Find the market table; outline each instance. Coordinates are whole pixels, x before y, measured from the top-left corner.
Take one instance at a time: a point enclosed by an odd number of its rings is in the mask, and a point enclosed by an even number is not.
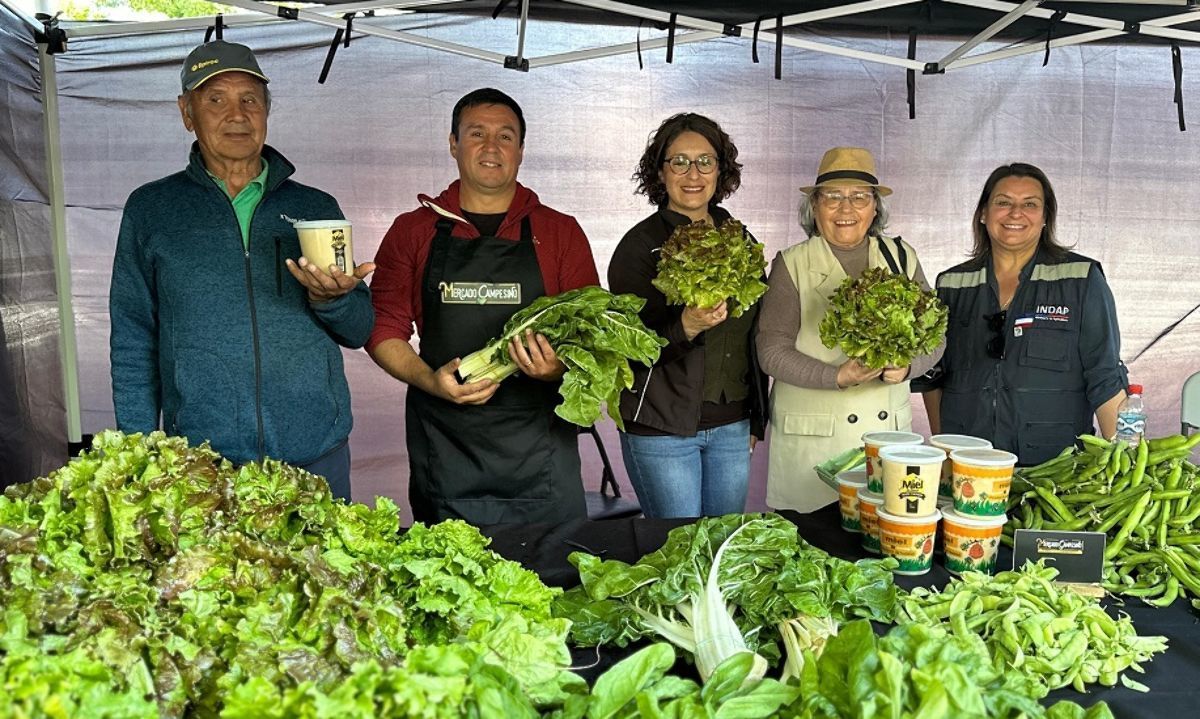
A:
[[[1086,706],[1100,700],[1107,701],[1116,717],[1177,718],[1200,716],[1200,619],[1187,601],[1177,601],[1169,608],[1157,609],[1132,599],[1123,606],[1115,599],[1106,599],[1105,604],[1110,612],[1127,611],[1140,635],[1163,635],[1169,638],[1169,649],[1146,665],[1146,674],[1132,676],[1149,687],[1151,693],[1143,694],[1120,686],[1113,688],[1094,687],[1090,694],[1082,695],[1069,688],[1053,691],[1047,701],[1070,699]],[[491,538],[494,551],[535,571],[547,585],[569,588],[578,584],[578,574],[567,558],[572,551],[585,551],[631,563],[662,546],[670,530],[694,520],[659,520],[639,518],[601,521],[582,520],[556,525],[501,525],[483,528],[483,533]],[[855,560],[870,556],[859,547],[859,535],[845,532],[839,526],[840,515],[836,504],[810,514],[780,513],[795,523],[802,538],[840,558]],[[896,576],[897,584],[905,588],[943,586],[952,578],[937,561],[929,574],[918,577]],[[601,649],[599,664],[586,673],[590,680],[630,652],[613,647]],[[595,662],[596,652],[590,649],[575,651],[576,663]],[[1011,566],[1011,552],[1002,547],[999,566]]]

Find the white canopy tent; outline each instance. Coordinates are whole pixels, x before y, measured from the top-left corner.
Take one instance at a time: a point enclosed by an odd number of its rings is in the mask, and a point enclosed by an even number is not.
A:
[[[1041,66],[1047,38],[1000,41],[986,24],[973,39],[922,36],[914,49],[906,30],[824,34],[808,25],[916,3],[882,0],[809,10],[762,22],[732,24],[678,13],[673,20],[666,10],[598,0],[559,3],[649,20],[654,28],[572,21],[560,13],[543,20],[524,3],[498,19],[451,12],[363,17],[395,2],[336,5],[280,18],[274,5],[235,0],[236,7],[258,12],[221,17],[224,38],[253,46],[271,79],[275,103],[268,141],[296,162],[300,180],[334,193],[355,225],[356,252],[370,258],[394,215],[413,207],[417,192],[436,193],[454,177],[445,146],[450,107],[462,93],[484,84],[502,88],[524,104],[531,129],[521,178],[549,204],[580,218],[604,277],[611,251],[625,230],[651,210],[627,180],[649,131],[667,114],[687,109],[712,115],[730,132],[742,151],[745,182],[728,204],[774,252],[802,238],[794,218],[796,187],[811,179],[821,152],[835,144],[859,144],[875,150],[883,179],[894,187],[892,228],[916,246],[929,277],[961,260],[969,244],[969,215],[986,174],[1000,163],[1022,159],[1046,168],[1060,196],[1059,236],[1104,263],[1120,309],[1124,354],[1133,378],[1147,385],[1152,433],[1175,431],[1181,382],[1196,368],[1192,350],[1200,338],[1194,277],[1200,267],[1199,220],[1188,201],[1200,166],[1200,145],[1180,128],[1175,96],[1200,97],[1193,73],[1175,80],[1169,39],[1193,43],[1200,34],[1178,27],[1197,22],[1191,8],[1159,7],[1137,27],[1099,14],[1069,12],[1057,20],[1083,30],[1052,35],[1050,64]],[[9,122],[0,135],[5,178],[0,203],[0,301],[22,407],[46,446],[112,425],[107,355],[107,281],[122,203],[134,187],[183,167],[188,139],[174,109],[179,63],[215,18],[66,28],[67,52],[51,55],[33,39],[41,24],[3,9],[0,35]],[[353,437],[355,496],[404,495],[403,391],[360,352],[346,353],[357,422]],[[1055,13],[1034,3],[961,2],[990,12],[991,19],[1047,22]],[[333,35],[351,11],[353,44],[337,50],[326,84],[317,84]],[[770,56],[752,63],[751,50],[778,42],[779,81]],[[46,448],[35,474],[62,463]],[[909,119],[909,79],[916,80],[915,119]],[[1153,42],[1116,43],[1138,31]]]

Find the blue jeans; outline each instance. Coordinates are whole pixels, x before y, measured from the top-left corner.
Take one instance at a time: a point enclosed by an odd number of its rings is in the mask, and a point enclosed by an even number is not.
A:
[[[645,436],[620,433],[621,448],[626,469],[646,517],[656,518],[712,516],[744,512],[750,469],[750,447],[749,420],[699,431],[695,437],[673,436]]]

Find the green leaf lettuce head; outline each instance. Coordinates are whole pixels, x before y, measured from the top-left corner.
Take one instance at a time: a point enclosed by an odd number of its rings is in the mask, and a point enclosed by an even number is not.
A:
[[[882,268],[867,268],[859,278],[847,278],[831,296],[829,308],[819,324],[819,334],[824,346],[831,348],[837,347],[850,358],[857,358],[870,368],[907,367],[915,356],[932,352],[945,336],[948,320],[948,310],[933,291],[926,291],[917,282]]]
[[[501,336],[462,360],[457,372],[463,381],[490,379],[499,382],[519,370],[508,354],[508,341],[530,329],[544,336],[567,368],[558,389],[563,399],[554,412],[563,419],[581,426],[591,426],[600,418],[601,404],[607,404],[609,415],[620,429],[624,426],[616,410],[622,390],[633,387],[633,373],[630,361],[652,366],[667,342],[645,326],[638,315],[646,300],[631,294],[616,295],[598,286],[589,286],[534,300],[530,305],[513,314],[502,330]]]
[[[703,221],[678,226],[661,248],[656,277],[651,283],[663,293],[669,304],[709,308],[729,299],[730,317],[739,317],[765,293],[766,286],[762,279],[766,265],[763,245],[755,240],[736,219],[728,219],[718,228]]]
[[[375,714],[328,713],[328,707],[387,705],[388,697],[371,693],[392,678],[413,676],[412,702],[433,701],[444,694],[504,711],[488,716],[522,716],[521,707],[552,708],[586,689],[569,670],[568,620],[552,617],[550,607],[561,590],[545,587],[532,572],[493,553],[477,529],[457,520],[400,533],[397,505],[380,498],[374,508],[333,499],[323,479],[271,459],[236,468],[205,445],[190,448],[183,438],[102,432],[91,449],[47,477],[10,488],[0,498],[0,708],[4,717],[98,717],[102,718],[256,716],[355,716]],[[427,655],[468,666],[470,677],[458,684],[422,663]],[[426,707],[403,716],[454,716]]]

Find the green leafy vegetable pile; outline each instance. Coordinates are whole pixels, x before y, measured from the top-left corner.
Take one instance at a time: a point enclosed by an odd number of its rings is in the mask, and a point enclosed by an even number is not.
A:
[[[721,663],[702,688],[693,681],[667,674],[675,662],[675,653],[669,644],[656,643],[619,662],[597,679],[590,695],[570,697],[561,711],[549,715],[554,719],[638,719],[657,717],[687,719],[765,719],[778,716],[779,710],[794,700],[798,692],[796,688],[771,679],[751,680],[754,669],[752,655],[744,653],[733,656]]]
[[[983,641],[975,634],[957,635],[938,627],[912,624],[895,627],[883,638],[876,637],[868,621],[856,621],[846,625],[838,635],[830,639],[820,657],[806,663],[799,683],[801,697],[778,715],[784,719],[985,719],[1113,719],[1107,704],[1100,702],[1085,710],[1073,702],[1061,701],[1046,709],[1038,701],[1047,694],[1044,686],[1026,675],[995,666]]]
[[[694,656],[703,677],[720,661],[737,653],[754,653],[774,664],[786,654],[786,674],[797,673],[804,649],[817,648],[840,623],[859,616],[891,623],[897,613],[900,592],[893,582],[894,559],[868,560],[853,563],[837,559],[801,540],[793,523],[776,515],[727,515],[672,529],[663,547],[631,565],[576,552],[569,559],[579,569],[582,585],[556,598],[555,614],[572,619],[571,637],[579,646],[626,645],[644,637],[663,637]],[[702,612],[700,607],[727,606],[733,621],[710,621],[715,612]]]
[[[1126,670],[1142,672],[1141,664],[1167,648],[1166,637],[1156,636],[1139,637],[1128,616],[1112,619],[1096,600],[1052,585],[1058,570],[1029,562],[1019,571],[1002,572],[994,576],[969,571],[941,591],[917,588],[904,600],[902,621],[945,625],[956,635],[978,634],[985,642],[997,668],[1023,673],[1051,690],[1070,685],[1084,693],[1088,684],[1121,685],[1140,691],[1148,691],[1145,686],[1127,677]]]
[[[184,439],[103,432],[88,451],[48,477],[8,489],[0,501],[0,708],[13,717],[198,717],[351,716],[287,712],[290,701],[335,707],[348,698],[376,709],[390,702],[417,702],[423,707],[412,716],[457,716],[458,700],[504,707],[508,694],[519,698],[525,714],[587,690],[582,680],[568,671],[567,620],[552,617],[551,603],[560,590],[548,588],[531,572],[492,553],[477,529],[456,520],[399,534],[398,508],[382,497],[375,508],[333,500],[323,479],[272,460],[236,468],[206,447],[189,448]],[[446,673],[464,665],[472,669],[465,675]]]
[[[669,304],[708,308],[728,299],[730,317],[739,317],[765,293],[766,286],[762,279],[765,268],[764,246],[756,241],[737,220],[729,219],[716,228],[702,221],[678,226],[661,248],[656,277],[651,283],[663,293]]]
[[[645,327],[638,315],[646,300],[630,294],[615,295],[600,287],[590,286],[551,296],[543,296],[513,315],[505,325],[500,337],[462,360],[457,372],[464,381],[491,379],[498,382],[519,370],[508,354],[508,341],[530,329],[543,334],[567,369],[560,386],[563,401],[554,411],[565,420],[581,426],[591,426],[600,417],[601,403],[607,403],[610,415],[619,428],[624,426],[616,411],[621,391],[633,387],[633,373],[628,362],[635,361],[650,366],[656,361],[666,341]]]
[[[830,306],[819,326],[820,339],[827,348],[839,347],[849,358],[858,358],[867,366],[874,369],[908,366],[914,357],[931,352],[939,345],[947,330],[948,310],[932,291],[927,291],[914,281],[881,268],[868,268],[858,279],[848,278],[839,286],[830,299]]]

